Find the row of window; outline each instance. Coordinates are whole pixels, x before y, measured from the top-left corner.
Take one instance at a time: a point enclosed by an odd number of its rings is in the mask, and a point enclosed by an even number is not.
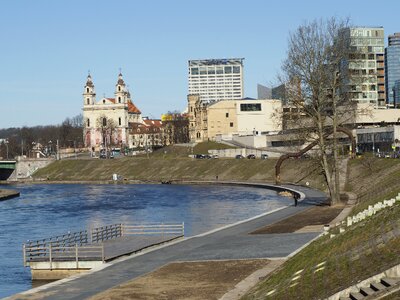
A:
[[[241,69],[240,66],[224,66],[226,67],[218,66],[211,66],[209,67],[194,67],[190,68],[190,74],[194,75],[217,74],[223,74],[240,73]]]
[[[106,127],[108,122],[107,123],[107,118],[102,118],[102,126],[105,127]],[[91,127],[90,126],[91,123],[89,118],[87,118],[86,123],[87,127]],[[118,119],[118,125],[121,126],[122,124],[122,120],[120,116]]]

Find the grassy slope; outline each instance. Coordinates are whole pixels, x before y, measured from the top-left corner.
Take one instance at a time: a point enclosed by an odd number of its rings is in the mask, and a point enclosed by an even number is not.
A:
[[[121,175],[128,180],[158,181],[165,180],[214,180],[217,174],[220,180],[245,180],[274,182],[275,166],[276,160],[272,159],[265,160],[231,159],[213,159],[203,160],[187,158],[166,158],[152,157],[148,159],[145,157],[131,157],[127,158],[104,160],[95,159],[89,160],[65,160],[57,161],[44,168],[39,170],[34,174],[34,178],[47,178],[51,180],[111,180],[113,172]],[[288,160],[285,164],[282,173],[283,181],[292,182],[304,183],[308,181],[315,186],[322,186],[322,177],[316,172],[310,172],[310,163],[306,160]]]
[[[288,261],[277,271],[252,289],[243,299],[320,299],[331,295],[349,286],[400,263],[400,222],[399,218],[400,210],[400,205],[396,204],[393,208],[384,210],[369,219],[354,226],[332,239],[327,236],[320,238]],[[392,197],[400,191],[399,175],[400,171],[400,161],[389,159],[372,159],[368,158],[350,161],[349,166],[347,189],[359,195],[357,205],[353,211],[354,214],[374,203]],[[292,281],[294,273],[304,268],[302,275],[298,280]],[[325,269],[316,272],[316,267],[320,262],[325,262]],[[276,289],[274,294],[267,296],[269,291]],[[299,283],[294,286],[290,286],[295,282]]]

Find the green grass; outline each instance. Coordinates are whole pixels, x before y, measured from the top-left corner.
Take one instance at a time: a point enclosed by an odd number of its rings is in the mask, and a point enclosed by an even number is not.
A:
[[[319,299],[327,297],[347,287],[400,263],[399,251],[400,247],[400,237],[394,235],[400,228],[398,216],[400,212],[400,205],[398,204],[391,209],[386,209],[363,222],[359,223],[342,233],[331,239],[329,236],[324,236],[316,241],[289,260],[278,270],[251,290],[243,299]],[[304,270],[298,280],[292,281],[295,273],[302,269]],[[324,269],[317,272],[317,264],[325,262]],[[270,297],[266,297],[267,293],[273,289],[277,291]],[[299,282],[296,286],[290,287],[293,282]]]
[[[400,263],[400,206],[398,202],[394,207],[384,209],[377,214],[349,228],[343,233],[339,234],[337,228],[331,231],[338,236],[332,238],[325,236],[317,240],[290,259],[270,276],[252,289],[241,299],[319,299],[327,297],[360,281],[372,276]],[[400,172],[400,160],[386,159],[366,158],[349,161],[348,170],[348,179],[347,190],[356,193],[358,197],[358,202],[351,214],[355,214],[377,202],[394,197],[400,190],[399,176]],[[301,278],[291,282],[294,273],[304,268]],[[315,273],[315,266],[325,261],[325,269]],[[277,290],[272,296],[265,296],[273,289]],[[299,283],[295,286],[290,286],[295,282]]]

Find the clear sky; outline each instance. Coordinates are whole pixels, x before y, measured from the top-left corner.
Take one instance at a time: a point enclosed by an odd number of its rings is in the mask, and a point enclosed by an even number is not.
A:
[[[359,26],[384,26],[386,35],[400,31],[399,13],[400,1],[338,0],[333,1],[313,0],[274,1],[262,0],[203,0],[199,1],[185,0],[112,1],[90,0],[18,0],[10,1],[2,0],[0,7],[0,128],[41,125],[59,124],[67,117],[72,117],[81,113],[83,89],[89,69],[94,82],[98,99],[104,95],[112,98],[120,67],[129,88],[134,102],[146,117],[160,118],[161,114],[170,110],[183,110],[186,106],[186,96],[188,91],[187,72],[187,61],[192,59],[245,57],[244,65],[245,97],[257,97],[256,83],[267,84],[274,82],[286,53],[288,34],[304,22],[327,17],[350,17],[352,24]]]

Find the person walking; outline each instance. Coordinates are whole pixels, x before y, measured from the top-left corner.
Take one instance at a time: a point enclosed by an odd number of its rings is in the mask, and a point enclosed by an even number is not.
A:
[[[299,205],[298,204],[299,193],[298,195],[298,193],[294,193],[294,198],[295,206]]]

